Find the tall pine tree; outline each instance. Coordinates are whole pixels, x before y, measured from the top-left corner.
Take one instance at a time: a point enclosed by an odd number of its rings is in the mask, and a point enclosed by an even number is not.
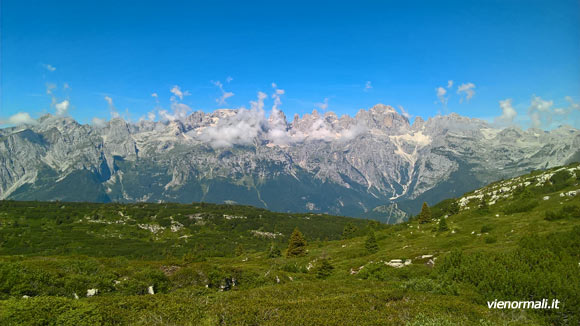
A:
[[[446,218],[444,217],[442,217],[439,222],[438,230],[439,232],[443,232],[449,230],[449,229],[446,222]]]
[[[422,224],[431,222],[432,218],[431,210],[426,202],[424,202],[422,208],[422,209],[419,215],[419,223],[421,223]]]
[[[352,222],[348,222],[345,226],[342,233],[342,238],[343,240],[351,238],[357,231],[358,229]]]
[[[365,242],[365,246],[366,250],[370,253],[374,253],[378,251],[379,249],[379,247],[376,239],[375,234],[373,230],[370,230],[369,234]]]
[[[306,247],[307,243],[302,233],[301,233],[296,226],[289,240],[289,243],[286,255],[287,257],[302,256],[306,254]]]

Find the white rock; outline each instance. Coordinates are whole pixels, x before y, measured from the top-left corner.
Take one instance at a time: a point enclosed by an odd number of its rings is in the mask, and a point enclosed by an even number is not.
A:
[[[97,294],[98,294],[98,289],[88,289],[87,292],[86,296],[89,297],[91,297]]]
[[[399,262],[395,262],[392,260],[388,262],[385,262],[385,266],[386,265],[396,268],[400,268],[404,266],[406,266],[400,261],[402,260],[396,260]]]
[[[79,297],[76,293],[73,293],[74,300],[75,299],[77,299],[78,301]]]
[[[549,200],[550,198],[550,196],[545,196],[544,195],[543,200]]]
[[[421,258],[422,259],[432,258],[434,256],[432,255],[422,255]]]
[[[153,286],[149,286],[148,289],[148,294],[152,295],[155,294],[154,289],[154,287]]]

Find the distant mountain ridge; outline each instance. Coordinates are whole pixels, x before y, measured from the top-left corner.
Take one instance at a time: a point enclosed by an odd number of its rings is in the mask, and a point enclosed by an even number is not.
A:
[[[483,120],[467,118],[454,114],[427,119],[416,118],[413,124],[391,107],[380,104],[366,110],[361,110],[353,117],[345,115],[339,118],[332,112],[307,114],[288,123],[283,112],[274,108],[268,118],[260,106],[247,110],[217,110],[211,113],[196,112],[180,120],[159,122],[147,121],[128,123],[121,119],[114,119],[101,125],[82,125],[70,118],[46,115],[39,119],[38,124],[0,129],[0,199],[35,200],[149,202],[218,202],[230,201],[281,211],[305,211],[355,216],[391,211],[377,207],[398,203],[396,207],[413,214],[421,201],[432,203],[470,191],[490,182],[519,175],[532,170],[561,165],[580,160],[580,130],[565,126],[549,131],[513,128],[497,129]]]

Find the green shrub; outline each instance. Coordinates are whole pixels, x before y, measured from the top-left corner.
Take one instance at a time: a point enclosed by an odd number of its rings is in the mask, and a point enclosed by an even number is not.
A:
[[[343,240],[352,238],[354,235],[358,230],[358,228],[352,223],[350,222],[346,224],[343,230],[341,237]]]
[[[444,217],[442,217],[439,222],[438,231],[441,232],[448,231],[449,229],[447,225],[446,218]]]
[[[531,199],[521,199],[515,201],[508,205],[504,208],[504,213],[508,215],[519,213],[527,212],[531,210],[535,207],[538,206],[538,201]]]
[[[320,259],[318,263],[314,270],[315,273],[317,278],[322,279],[326,278],[331,275],[334,268],[330,262],[329,259]]]
[[[490,236],[492,235],[484,237],[484,239],[485,243],[490,244],[495,243],[497,242],[497,238],[494,236]]]
[[[580,250],[580,227],[576,227],[570,232],[553,234],[543,237],[535,235],[523,237],[516,249],[508,252],[473,252],[465,254],[458,250],[453,251],[443,259],[442,263],[436,266],[436,270],[442,282],[454,282],[468,284],[475,288],[481,296],[479,300],[481,303],[498,298],[505,300],[540,300],[544,298],[556,298],[566,303],[564,308],[557,312],[546,310],[540,312],[547,314],[551,320],[555,320],[554,324],[560,324],[567,318],[569,324],[577,323],[580,310],[580,277],[578,270],[578,262]]]
[[[580,218],[580,207],[576,205],[564,205],[560,210],[556,211],[546,211],[545,214],[545,220],[551,221],[568,218]]]
[[[486,233],[490,232],[493,228],[491,225],[483,225],[480,230],[480,233]]]

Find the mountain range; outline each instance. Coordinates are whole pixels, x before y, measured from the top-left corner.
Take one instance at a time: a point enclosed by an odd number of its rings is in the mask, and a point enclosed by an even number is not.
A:
[[[565,126],[549,131],[531,128],[526,130],[515,127],[499,128],[485,121],[452,114],[424,119],[417,117],[413,123],[390,106],[379,104],[367,110],[360,110],[354,117],[314,111],[301,117],[296,115],[290,124],[283,113],[275,107],[267,117],[262,102],[257,102],[249,109],[221,109],[210,113],[198,112],[176,116],[173,120],[128,122],[118,118],[105,122],[81,124],[69,117],[45,115],[34,124],[0,129],[0,199],[111,202],[206,202],[247,204],[284,212],[310,212],[374,218],[392,223],[401,221],[418,210],[421,202],[435,203],[445,198],[456,197],[490,182],[519,175],[537,169],[548,168],[580,160],[580,130]]]

